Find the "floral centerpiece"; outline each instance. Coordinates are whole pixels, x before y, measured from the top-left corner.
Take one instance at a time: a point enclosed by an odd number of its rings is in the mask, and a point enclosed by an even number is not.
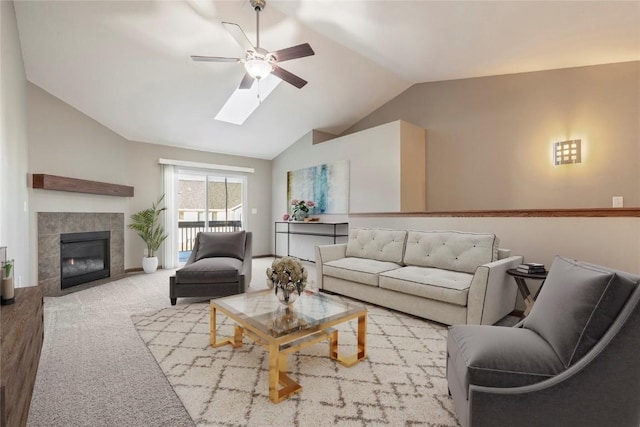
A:
[[[306,287],[308,274],[306,269],[298,260],[291,257],[284,257],[279,259],[274,260],[271,267],[266,269],[267,281],[267,286],[271,289],[275,289],[275,294],[282,303],[287,305],[293,303]]]
[[[293,208],[292,214],[295,219],[299,221],[303,220],[307,215],[310,209],[315,208],[315,203],[311,200],[304,200],[292,199],[290,203]]]

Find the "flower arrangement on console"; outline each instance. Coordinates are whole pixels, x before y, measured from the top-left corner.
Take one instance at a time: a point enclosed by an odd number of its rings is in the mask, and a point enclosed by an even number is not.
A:
[[[290,205],[293,207],[292,214],[295,219],[299,221],[304,219],[307,215],[310,209],[315,208],[315,203],[311,200],[304,201],[306,200],[291,199]]]
[[[281,302],[287,305],[293,303],[306,287],[308,275],[307,271],[303,265],[298,260],[291,257],[285,257],[274,260],[271,267],[266,269],[267,281],[267,286],[271,289],[275,289],[275,294]]]

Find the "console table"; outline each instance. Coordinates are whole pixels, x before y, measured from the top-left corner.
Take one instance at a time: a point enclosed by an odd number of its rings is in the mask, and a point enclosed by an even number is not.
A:
[[[43,304],[43,291],[41,286],[15,288],[15,304],[0,306],[1,325],[0,329],[1,351],[0,378],[0,425],[21,427],[26,425],[30,405],[44,337]]]
[[[302,236],[312,236],[313,240],[312,243],[313,247],[323,244],[334,244],[339,243],[338,239],[348,237],[348,222],[326,222],[312,221],[308,222],[298,221],[275,221],[274,246],[274,255],[278,257],[278,235],[287,235],[287,256],[296,256],[291,254],[291,236],[299,235]],[[314,257],[308,257],[300,256],[296,257],[306,261],[315,262]]]

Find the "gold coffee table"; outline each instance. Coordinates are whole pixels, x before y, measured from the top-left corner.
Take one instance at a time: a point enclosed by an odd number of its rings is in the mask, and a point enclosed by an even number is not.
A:
[[[308,346],[329,339],[329,356],[349,368],[366,357],[366,308],[359,304],[342,300],[336,297],[320,293],[304,292],[289,309],[277,300],[272,289],[211,300],[210,305],[210,343],[214,348],[227,344],[237,347],[242,345],[243,334],[269,350],[269,395],[272,402],[277,403],[300,391],[302,387],[287,376],[287,356]],[[357,353],[347,356],[338,354],[338,331],[331,328],[335,325],[358,318],[357,341]],[[216,314],[218,310],[237,323],[233,337],[216,338]]]

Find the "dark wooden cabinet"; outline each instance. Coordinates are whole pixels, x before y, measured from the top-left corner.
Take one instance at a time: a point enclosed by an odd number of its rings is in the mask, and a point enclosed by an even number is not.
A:
[[[26,424],[44,337],[43,294],[41,286],[14,289],[16,302],[12,305],[6,305],[0,306],[0,351],[1,355],[0,366],[0,426],[14,427],[25,426]]]

